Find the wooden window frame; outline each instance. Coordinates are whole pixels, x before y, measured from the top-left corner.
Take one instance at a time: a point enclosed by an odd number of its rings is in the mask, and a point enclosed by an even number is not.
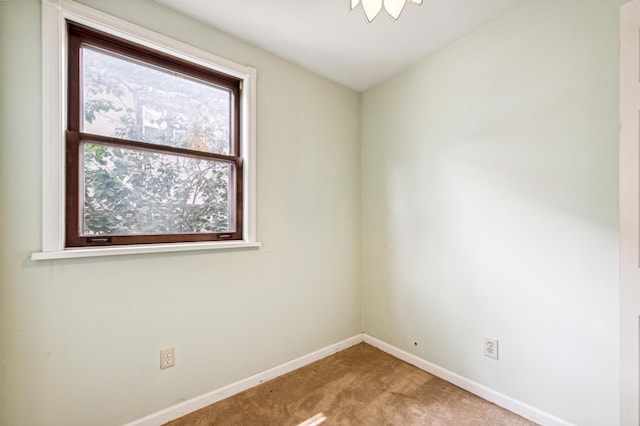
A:
[[[67,125],[65,140],[65,248],[99,246],[222,241],[232,241],[243,240],[243,187],[243,159],[241,143],[241,112],[240,103],[242,80],[154,50],[144,46],[74,23],[68,22],[67,27],[68,46]],[[226,232],[165,234],[107,235],[83,236],[81,232],[81,190],[80,179],[82,175],[80,150],[83,142],[92,142],[111,146],[165,153],[209,160],[217,160],[234,164],[232,203],[234,230]],[[176,147],[104,136],[82,132],[81,125],[81,70],[80,49],[84,44],[128,57],[137,61],[201,80],[229,90],[231,94],[231,155],[217,154]]]

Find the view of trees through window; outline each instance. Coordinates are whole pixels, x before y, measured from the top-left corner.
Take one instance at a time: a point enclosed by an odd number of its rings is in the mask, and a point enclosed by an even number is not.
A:
[[[136,146],[120,146],[90,135],[102,136],[222,155],[235,155],[233,143],[232,95],[228,89],[83,44],[81,51],[81,130],[84,134],[80,152],[81,169],[80,234],[87,236],[144,234],[172,234],[234,231],[234,189],[235,163],[221,158],[209,158]]]

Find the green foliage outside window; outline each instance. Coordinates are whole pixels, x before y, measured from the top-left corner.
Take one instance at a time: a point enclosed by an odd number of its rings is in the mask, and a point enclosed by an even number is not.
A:
[[[233,230],[232,201],[234,168],[233,163],[214,159],[114,146],[104,143],[87,141],[82,146],[83,173],[82,232],[86,235],[113,235],[224,232]],[[230,94],[227,90],[184,76],[162,70],[95,49],[84,47],[83,51],[83,102],[83,132],[88,133],[218,154],[231,154]]]

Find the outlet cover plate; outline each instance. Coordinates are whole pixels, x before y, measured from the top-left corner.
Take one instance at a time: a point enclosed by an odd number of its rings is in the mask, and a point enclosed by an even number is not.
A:
[[[175,366],[175,348],[171,347],[173,348],[164,349],[160,351],[160,368],[163,369]]]
[[[498,360],[498,340],[493,338],[485,337],[484,340],[484,355],[493,359]]]

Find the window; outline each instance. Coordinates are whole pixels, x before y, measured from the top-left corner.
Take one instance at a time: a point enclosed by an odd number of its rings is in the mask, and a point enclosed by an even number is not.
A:
[[[43,148],[43,251],[32,255],[32,260],[149,252],[260,246],[255,237],[255,70],[232,62],[72,2],[43,0],[44,129]]]
[[[242,160],[239,144],[239,97],[241,80],[223,75],[70,22],[68,26],[68,124],[66,136],[66,247],[82,246],[242,239]]]

